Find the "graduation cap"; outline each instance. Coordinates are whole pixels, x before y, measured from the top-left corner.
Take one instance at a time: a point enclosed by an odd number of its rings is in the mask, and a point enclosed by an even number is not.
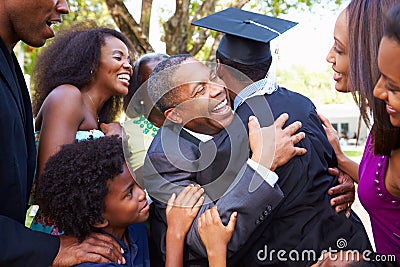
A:
[[[255,13],[235,8],[229,8],[198,20],[191,23],[194,25],[214,30],[225,33],[220,42],[218,50],[223,56],[229,59],[242,64],[250,65],[264,62],[271,57],[270,44],[269,42],[299,23]]]

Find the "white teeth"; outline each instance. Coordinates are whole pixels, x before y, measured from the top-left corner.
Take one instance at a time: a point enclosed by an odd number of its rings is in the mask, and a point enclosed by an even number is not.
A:
[[[130,80],[130,75],[126,74],[121,74],[117,76],[119,78],[117,79],[128,81]]]
[[[334,71],[335,76],[340,77],[342,77],[342,74],[338,73],[339,72]]]
[[[225,99],[225,100],[216,106],[212,111],[215,111],[222,108],[222,107],[226,106],[227,102],[227,99]]]
[[[60,21],[47,21],[47,23],[50,27],[54,27],[52,26],[56,25],[60,24]]]

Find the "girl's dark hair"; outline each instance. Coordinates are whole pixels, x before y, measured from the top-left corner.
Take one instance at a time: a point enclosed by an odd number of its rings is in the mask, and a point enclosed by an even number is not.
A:
[[[386,111],[386,103],[380,99],[376,99],[376,114],[374,117],[374,124],[372,130],[374,146],[374,153],[382,155],[390,155],[391,151],[395,149],[400,148],[400,127],[395,127],[391,124],[389,115]],[[388,11],[385,17],[384,36],[396,41],[400,47],[400,3],[393,8]],[[395,60],[400,60],[400,59],[392,59]]]
[[[33,72],[33,93],[32,98],[34,114],[36,117],[45,99],[54,88],[64,84],[70,84],[80,89],[88,84],[93,78],[98,68],[100,59],[102,46],[104,46],[106,37],[112,36],[119,39],[128,47],[129,51],[134,51],[131,42],[121,33],[115,30],[103,27],[89,28],[83,25],[78,25],[68,30],[59,32],[52,42],[46,47],[38,57]],[[114,120],[121,111],[122,103],[122,97],[114,96],[105,103],[99,115],[100,122],[110,122]]]
[[[116,136],[108,136],[95,139],[82,141],[62,146],[61,150],[47,161],[43,175],[39,177],[39,181],[37,184],[36,194],[39,205],[43,215],[48,216],[55,222],[56,226],[66,234],[74,236],[81,242],[91,233],[95,231],[94,224],[103,222],[102,212],[105,212],[104,199],[108,192],[107,182],[123,172],[123,164],[125,163],[123,151],[122,140]]]
[[[139,102],[146,96],[140,97],[136,97],[132,100],[133,95],[136,93],[141,86],[147,79],[147,78],[143,76],[142,67],[143,66],[151,62],[159,62],[169,57],[167,54],[157,53],[149,53],[142,56],[133,63],[133,76],[131,77],[128,94],[124,97],[123,102],[123,107],[125,112],[128,116],[132,118],[136,117],[140,115],[146,115],[151,110],[142,110],[150,107],[143,107],[143,104]],[[140,91],[139,94],[148,94],[146,89],[142,91]]]

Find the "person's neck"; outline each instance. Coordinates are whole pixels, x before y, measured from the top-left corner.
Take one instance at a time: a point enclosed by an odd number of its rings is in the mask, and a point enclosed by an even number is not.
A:
[[[103,107],[105,103],[110,97],[106,97],[102,96],[97,93],[96,89],[89,89],[87,90],[83,90],[82,93],[86,99],[86,101],[89,107],[98,114],[101,110]]]
[[[6,22],[2,22],[1,20],[3,13],[2,15],[0,11],[0,37],[3,42],[7,48],[10,54],[12,53],[15,46],[18,42],[19,40],[13,36],[14,33],[10,31],[11,26],[7,26],[7,24]]]
[[[119,240],[123,242],[128,245],[128,241],[126,236],[127,228],[123,228],[108,226],[108,227],[101,229],[104,231],[110,234]]]

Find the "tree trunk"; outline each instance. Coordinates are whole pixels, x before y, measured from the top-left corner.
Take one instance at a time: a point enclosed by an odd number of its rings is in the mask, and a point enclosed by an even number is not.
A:
[[[174,15],[163,25],[165,34],[164,33],[163,39],[166,44],[166,54],[173,55],[181,53],[188,53],[186,43],[186,41],[188,34],[187,30],[189,22],[189,8],[190,0],[176,0],[176,9]]]
[[[148,34],[146,35],[143,31],[141,26],[137,23],[129,12],[124,3],[123,0],[105,0],[109,11],[113,19],[119,28],[121,32],[125,34],[129,38],[133,44],[135,48],[137,55],[141,55],[150,52],[154,51],[152,47],[149,42]]]
[[[140,24],[142,28],[143,33],[145,36],[149,36],[150,22],[151,14],[152,10],[152,6],[153,0],[142,0],[142,6],[141,13]]]

